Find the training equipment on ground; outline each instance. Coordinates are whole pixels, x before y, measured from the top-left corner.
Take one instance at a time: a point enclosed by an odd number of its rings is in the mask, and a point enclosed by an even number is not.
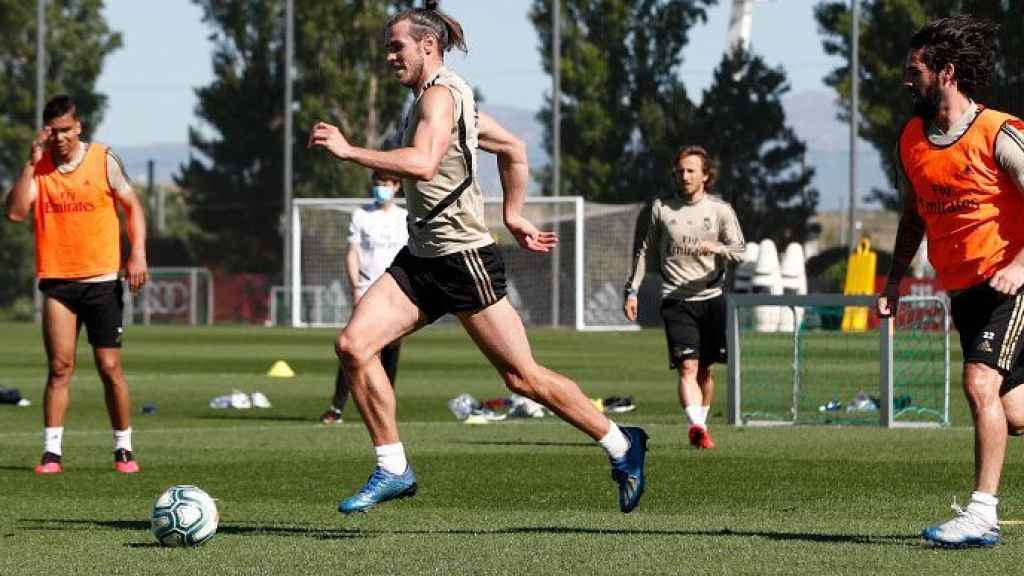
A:
[[[219,521],[219,515],[215,502],[206,492],[195,486],[189,485],[174,485],[167,489],[154,503],[151,518],[151,530],[155,538],[161,545],[171,547],[197,546],[209,540],[216,532]]]
[[[283,360],[279,360],[273,363],[266,376],[277,378],[292,378],[296,375],[293,369]]]
[[[901,297],[897,318],[878,320],[873,314],[865,332],[846,332],[841,330],[844,309],[852,306],[874,308],[876,297],[829,294],[798,295],[730,294],[727,299],[728,369],[729,386],[728,419],[733,425],[784,424],[880,424],[884,426],[932,426],[949,424],[950,324],[946,299],[937,297]],[[765,332],[739,321],[744,312],[755,315],[762,308],[790,307],[802,321],[792,333]]]
[[[506,267],[508,301],[516,308],[526,326],[567,326],[582,330],[635,330],[640,327],[625,320],[622,311],[622,287],[632,264],[634,231],[645,204],[608,204],[586,203],[579,197],[532,197],[525,200],[523,215],[541,230],[555,230],[559,236],[559,247],[546,254],[537,254],[521,248],[503,225],[502,201],[498,198],[485,198],[485,218]],[[271,289],[270,316],[273,323],[301,327],[336,327],[346,324],[352,310],[351,293],[344,267],[348,229],[352,214],[367,203],[365,199],[309,198],[294,200],[292,214],[292,274],[285,286]]]

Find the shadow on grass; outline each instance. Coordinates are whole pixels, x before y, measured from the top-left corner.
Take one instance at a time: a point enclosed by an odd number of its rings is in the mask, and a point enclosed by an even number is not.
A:
[[[301,536],[323,539],[336,539],[377,536],[377,534],[355,530],[347,530],[335,531],[316,528],[296,526],[281,526],[250,524],[229,523],[218,525],[217,533],[221,535]],[[151,527],[149,521],[127,520],[50,519],[21,519],[20,523],[27,524],[20,529],[32,531],[49,531],[82,530],[97,527],[116,530],[149,532]],[[128,547],[146,547],[150,544],[130,543]],[[154,542],[152,546],[160,546]],[[325,537],[325,532],[330,534]]]
[[[33,472],[33,466],[20,465],[22,466],[0,466],[0,471],[10,471]]]
[[[235,422],[257,422],[264,421],[309,423],[311,426],[319,422],[315,417],[291,416],[268,414],[262,414],[250,412],[244,415],[232,413],[205,415],[197,418],[201,420]]]
[[[231,523],[218,526],[219,535],[305,537],[324,540],[332,540],[401,535],[418,536],[492,536],[532,534],[548,535],[641,536],[695,537],[759,538],[774,541],[793,541],[820,544],[856,544],[890,546],[906,546],[920,541],[918,535],[898,534],[879,534],[875,535],[823,533],[780,532],[765,530],[735,530],[726,528],[716,530],[618,529],[556,526],[515,527],[484,529],[328,529],[310,527],[261,525],[254,523]],[[85,529],[95,527],[132,531],[150,531],[150,522],[129,520],[43,519],[20,519],[24,530],[50,530],[55,531]],[[130,543],[125,546],[136,548],[159,546],[154,543]]]
[[[835,544],[852,544],[889,545],[904,546],[919,539],[916,535],[893,534],[885,535],[874,535],[756,531],[723,529],[715,530],[628,529],[614,529],[548,526],[516,527],[490,529],[380,530],[354,530],[328,531],[318,537],[329,540],[337,533],[349,534],[354,532],[366,535],[436,535],[485,536],[531,534],[554,535],[561,534],[607,536],[656,536],[679,537],[716,537],[761,538],[776,541],[800,541],[812,543]]]
[[[596,445],[592,442],[564,442],[542,441],[499,441],[477,440],[464,440],[452,442],[455,444],[493,446],[523,446],[532,447],[536,446],[551,447],[592,447]]]

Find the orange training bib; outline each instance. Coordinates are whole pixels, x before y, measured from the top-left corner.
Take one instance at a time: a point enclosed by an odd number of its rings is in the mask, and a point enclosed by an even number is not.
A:
[[[973,122],[959,139],[949,146],[936,146],[927,139],[923,120],[915,117],[905,127],[899,140],[899,153],[905,175],[913,186],[917,204],[916,208],[926,227],[929,259],[945,289],[950,290],[964,289],[986,280],[1003,267],[1024,247],[1024,199],[1006,173],[999,168],[994,157],[995,140],[1005,122],[1021,122],[1010,115],[982,108]]]
[[[38,278],[82,278],[118,272],[120,265],[119,221],[107,177],[107,149],[102,145],[90,144],[82,163],[68,174],[59,173],[48,153],[36,166],[35,182],[39,191],[35,202],[36,262]]]

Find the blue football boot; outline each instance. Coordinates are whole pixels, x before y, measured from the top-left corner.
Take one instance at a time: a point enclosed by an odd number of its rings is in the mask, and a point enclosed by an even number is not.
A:
[[[354,495],[340,502],[338,506],[339,513],[347,514],[358,512],[364,512],[375,505],[390,500],[414,496],[418,487],[415,475],[410,465],[406,467],[406,471],[400,475],[392,474],[378,467],[369,478],[365,485]]]
[[[645,478],[644,467],[648,436],[644,430],[638,427],[619,427],[629,441],[630,445],[624,457],[616,460],[611,460],[612,469],[611,476],[619,484],[619,498],[620,510],[624,513],[630,512],[637,506],[645,488]]]

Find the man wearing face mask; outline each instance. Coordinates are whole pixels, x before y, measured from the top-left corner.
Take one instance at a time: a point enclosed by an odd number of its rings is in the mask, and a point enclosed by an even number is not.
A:
[[[927,234],[929,258],[943,287],[951,295],[951,315],[958,332],[964,357],[963,386],[974,421],[975,477],[973,491],[965,510],[954,504],[955,518],[923,530],[923,539],[942,546],[992,546],[1001,541],[997,512],[997,493],[1009,435],[1024,435],[1024,364],[1021,360],[1024,300],[1024,225],[1024,121],[976,103],[974,98],[993,76],[998,25],[962,14],[932,22],[915,33],[907,56],[904,83],[914,101],[915,115],[903,128],[898,145],[900,188],[904,203],[886,286],[877,306],[881,317],[896,315],[900,284],[922,240]]]
[[[348,240],[349,246],[345,256],[345,267],[351,293],[353,308],[374,281],[386,271],[396,255],[408,242],[407,218],[409,212],[394,203],[394,198],[401,184],[397,177],[380,171],[373,171],[371,192],[374,202],[355,211],[350,222]],[[336,373],[335,390],[331,405],[321,416],[321,421],[325,424],[341,423],[343,411],[349,397],[349,384],[340,365]],[[401,342],[399,338],[380,351],[381,360],[392,386],[395,386]]]

